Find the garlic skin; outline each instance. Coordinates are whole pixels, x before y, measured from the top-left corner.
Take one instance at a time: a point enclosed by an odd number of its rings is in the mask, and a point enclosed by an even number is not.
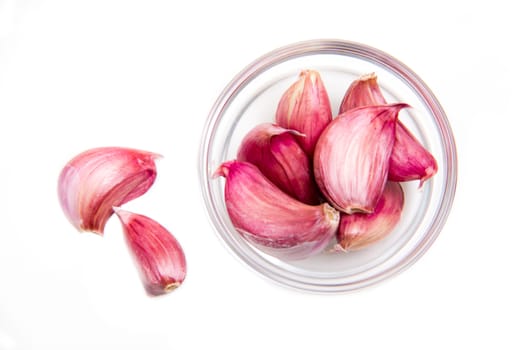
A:
[[[374,73],[370,73],[361,76],[357,79],[353,81],[347,90],[343,98],[340,106],[339,113],[341,114],[351,109],[366,106],[388,104],[384,97],[377,82],[377,75]]]
[[[395,137],[395,128],[399,110],[410,106],[403,103],[389,105],[371,106],[356,108],[344,113],[333,120],[320,136],[314,155],[314,175],[319,188],[331,204],[336,208],[348,214],[359,212],[372,213],[383,191],[388,176],[389,164]]]
[[[122,225],[129,251],[133,258],[145,289],[150,296],[158,296],[171,292],[180,286],[185,279],[187,270],[185,254],[176,238],[165,228],[154,220],[146,216],[137,214],[115,207],[114,210]]]
[[[339,224],[339,212],[326,203],[315,206],[305,204],[289,196],[268,180],[254,164],[234,160],[223,163],[213,175],[226,177],[225,188],[225,201],[227,210],[233,225],[241,235],[264,252],[282,259],[293,260],[303,259],[318,253],[323,250],[335,235]]]
[[[318,190],[314,181],[312,168],[308,157],[293,135],[302,136],[301,134],[293,130],[283,128],[275,124],[267,123],[263,123],[252,129],[245,137],[241,143],[237,155],[237,160],[251,163],[257,166],[262,173],[272,182],[287,194],[304,203],[314,205],[320,203]]]
[[[356,213],[350,215],[344,214],[341,215],[341,220],[337,235],[338,244],[333,248],[336,250],[341,250],[345,251],[356,250],[366,247],[382,239],[392,231],[400,220],[404,202],[404,194],[400,183],[390,181],[386,183],[383,193],[374,209],[372,214]]]
[[[105,225],[113,212],[112,207],[121,205],[144,194],[154,183],[157,173],[154,161],[161,156],[157,154],[140,150],[118,147],[102,147],[88,150],[76,156],[67,163],[60,173],[58,181],[58,193],[59,201],[65,215],[74,227],[80,231],[88,231],[103,235]]]
[[[327,91],[318,72],[314,70],[304,70],[299,74],[299,79],[286,90],[279,102],[276,113],[276,123],[284,128],[296,130],[305,135],[304,137],[296,138],[308,156],[312,156],[318,139],[321,133],[332,119],[331,107]]]
[[[402,181],[420,180],[420,187],[428,179],[437,173],[438,167],[437,162],[430,152],[417,140],[399,119],[396,126],[396,136],[390,162],[388,180],[404,182]],[[387,103],[379,87],[375,73],[371,73],[362,76],[354,81],[347,90],[340,106],[340,114],[357,107],[376,105],[382,105]]]
[[[388,178],[392,181],[402,181],[420,180],[419,187],[423,185],[425,181],[429,179],[437,173],[438,169],[437,161],[429,151],[424,147],[421,144],[402,123],[398,121],[396,128],[396,138],[390,161],[390,165]]]

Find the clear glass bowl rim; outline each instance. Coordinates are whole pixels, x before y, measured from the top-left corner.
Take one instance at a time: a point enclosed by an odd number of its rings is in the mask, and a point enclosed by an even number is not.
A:
[[[230,252],[244,263],[264,277],[283,286],[298,290],[317,293],[337,293],[353,291],[376,284],[403,271],[415,263],[432,245],[441,231],[451,210],[457,185],[457,152],[453,134],[444,110],[430,89],[417,74],[404,64],[389,54],[370,46],[353,41],[333,39],[317,39],[294,43],[278,48],[263,55],[247,66],[235,76],[223,90],[216,100],[209,113],[201,138],[198,165],[199,176],[202,194],[208,217],[215,231]],[[264,266],[260,261],[237,249],[228,237],[227,229],[223,227],[217,211],[213,204],[210,182],[211,178],[210,167],[210,143],[223,113],[237,93],[253,79],[275,65],[299,57],[314,54],[330,54],[343,55],[361,59],[376,64],[394,74],[422,98],[434,117],[444,144],[448,146],[444,150],[447,165],[444,169],[446,180],[443,196],[430,228],[417,247],[394,265],[378,274],[370,276],[357,282],[343,283],[336,281],[321,281],[315,282],[303,279],[287,271],[281,271]]]

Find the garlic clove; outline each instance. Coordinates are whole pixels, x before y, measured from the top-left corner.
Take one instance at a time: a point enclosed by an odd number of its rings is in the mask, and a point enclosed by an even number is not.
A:
[[[389,162],[395,138],[395,128],[399,110],[410,106],[403,103],[389,105],[373,106],[357,108],[344,113],[333,120],[320,136],[314,155],[314,176],[319,187],[330,203],[336,208],[348,214],[359,212],[371,213],[382,193],[386,182],[389,168]]]
[[[154,162],[160,155],[145,151],[118,147],[102,147],[88,150],[76,156],[67,163],[60,173],[58,183],[58,198],[64,213],[73,226],[80,231],[89,231],[103,235],[105,224],[113,212],[112,207],[121,205],[144,194],[153,184],[157,174]]]
[[[365,106],[378,105],[383,105],[387,103],[383,95],[377,82],[377,75],[374,73],[370,73],[361,76],[352,82],[345,94],[341,103],[339,113],[341,114],[351,109]]]
[[[396,138],[390,160],[390,165],[388,178],[392,181],[401,181],[420,180],[420,188],[424,182],[436,174],[438,169],[437,161],[429,151],[424,147],[421,144],[401,122],[398,122],[396,129]]]
[[[293,135],[303,135],[293,130],[283,128],[277,125],[269,123],[263,123],[252,129],[244,138],[239,148],[237,155],[237,160],[251,163],[257,166],[262,173],[272,182],[289,195],[305,203],[314,205],[320,203],[318,190],[314,181],[310,160]]]
[[[276,123],[284,128],[296,130],[304,134],[306,136],[298,139],[298,141],[309,157],[313,155],[315,146],[321,133],[332,119],[331,107],[327,91],[318,72],[314,70],[305,70],[300,73],[299,79],[288,88],[281,98],[278,105],[276,113]]]
[[[335,246],[335,250],[341,250],[345,251],[361,249],[386,237],[395,227],[401,218],[401,214],[404,203],[404,194],[400,183],[388,181],[385,186],[384,190],[375,208],[373,213],[368,214],[364,213],[342,214],[340,224],[337,235],[338,244]]]
[[[438,168],[436,160],[428,150],[417,140],[399,119],[396,126],[396,136],[390,161],[390,165],[388,179],[392,181],[401,181],[420,180],[420,186],[428,179],[436,174]],[[340,106],[340,114],[356,107],[387,104],[377,82],[377,77],[374,72],[362,76],[354,81],[347,90]]]
[[[226,177],[225,190],[225,198],[226,208],[233,225],[241,235],[264,252],[283,259],[294,260],[303,259],[322,251],[335,235],[339,222],[339,212],[326,203],[315,206],[305,204],[289,196],[268,180],[257,167],[250,163],[234,160],[223,163],[213,175]]]
[[[130,252],[135,262],[144,287],[147,293],[152,296],[156,296],[168,293],[174,290],[180,286],[186,277],[186,262],[185,255],[179,243],[173,235],[165,228],[154,220],[146,216],[137,214],[115,207],[114,210],[122,225],[126,242]]]

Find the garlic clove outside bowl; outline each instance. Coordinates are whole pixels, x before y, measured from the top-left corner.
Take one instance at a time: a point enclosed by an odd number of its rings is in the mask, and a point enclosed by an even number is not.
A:
[[[311,40],[284,46],[262,56],[243,69],[224,89],[217,99],[210,112],[203,132],[199,157],[199,173],[203,197],[210,220],[218,236],[228,249],[245,264],[261,275],[283,286],[305,291],[321,293],[340,293],[364,288],[391,277],[415,263],[431,246],[444,226],[453,202],[457,179],[457,155],[453,134],[444,111],[436,98],[427,86],[410,68],[386,53],[363,44],[340,40]],[[363,74],[374,72],[378,75],[378,82],[388,102],[405,102],[413,107],[401,112],[399,118],[434,156],[439,164],[438,173],[418,189],[419,181],[414,181],[402,183],[406,198],[401,220],[392,233],[382,240],[362,250],[347,253],[326,251],[305,260],[293,261],[282,260],[266,254],[250,244],[233,227],[228,215],[224,200],[224,179],[212,178],[212,174],[222,162],[234,159],[241,140],[250,129],[260,123],[273,121],[278,102],[282,94],[296,79],[300,71],[307,68],[318,70],[329,93],[334,117],[338,114],[339,104],[350,83]]]

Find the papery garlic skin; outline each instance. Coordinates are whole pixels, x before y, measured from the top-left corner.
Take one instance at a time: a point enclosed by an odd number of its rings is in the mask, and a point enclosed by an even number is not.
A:
[[[116,214],[121,221],[127,244],[130,252],[135,262],[144,287],[147,293],[152,296],[162,295],[171,292],[180,286],[185,279],[187,270],[185,254],[177,239],[164,227],[154,220],[146,216],[137,214],[117,208],[114,208]]]
[[[320,189],[331,204],[336,208],[348,214],[359,212],[372,213],[382,193],[387,179],[389,164],[395,137],[395,128],[399,111],[409,105],[401,103],[388,105],[363,107],[350,110],[334,119],[323,132],[320,137],[314,155],[314,173],[316,181]]]
[[[157,174],[155,161],[160,155],[145,151],[119,147],[102,147],[88,150],[76,156],[67,163],[60,173],[58,183],[58,193],[59,201],[64,213],[73,226],[80,231],[89,231],[103,235],[105,225],[113,212],[112,207],[121,205],[144,194],[154,183]]]
[[[386,237],[396,226],[399,222],[404,204],[404,194],[400,183],[388,181],[385,186],[384,190],[375,208],[373,213],[368,214],[362,213],[346,214],[342,214],[337,236],[338,243],[334,250],[343,250],[345,251],[361,249]]]
[[[257,166],[262,173],[274,184],[289,195],[299,200],[304,203],[314,205],[320,203],[318,190],[313,177],[313,173],[310,160],[293,135],[301,137],[301,134],[292,130],[283,128],[275,124],[269,123],[259,124],[249,132],[242,141],[237,154],[237,160],[251,163]]]
[[[392,181],[401,181],[420,180],[420,186],[428,179],[436,174],[438,167],[437,162],[433,156],[417,139],[406,127],[399,119],[396,126],[396,136],[390,162],[388,179]],[[382,105],[387,103],[383,95],[377,82],[377,76],[373,73],[362,76],[354,81],[347,90],[340,106],[340,113],[363,106]]]
[[[289,196],[272,183],[261,173],[257,167],[250,163],[234,160],[223,163],[213,175],[226,177],[225,188],[225,198],[226,208],[233,225],[240,234],[263,251],[267,253],[283,259],[294,260],[303,259],[322,251],[334,236],[339,224],[339,212],[326,203],[315,206],[305,204]]]
[[[421,144],[401,122],[398,122],[396,129],[396,138],[390,160],[389,174],[388,177],[390,181],[401,181],[420,180],[420,188],[425,181],[429,179],[437,173],[438,169],[437,161],[429,151],[424,147]]]
[[[388,104],[384,97],[377,82],[377,76],[374,72],[360,76],[360,77],[352,82],[345,93],[340,106],[339,113],[341,114],[351,109],[366,106]]]
[[[314,70],[305,70],[300,73],[299,79],[288,88],[281,98],[278,105],[276,113],[276,123],[284,128],[296,130],[305,135],[304,137],[297,138],[301,146],[309,156],[313,155],[316,143],[321,133],[332,119],[331,107],[327,91],[319,73]]]

